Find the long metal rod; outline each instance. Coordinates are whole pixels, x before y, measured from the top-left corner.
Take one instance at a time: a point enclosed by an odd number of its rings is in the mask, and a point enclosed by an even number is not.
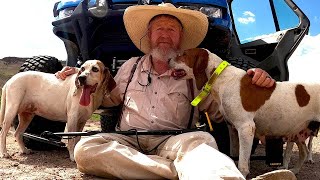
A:
[[[111,133],[127,135],[175,135],[189,132],[198,131],[204,131],[204,129],[200,128],[197,128],[193,129],[175,130],[137,130],[119,131],[113,131],[105,132],[97,131],[79,132],[57,132],[53,133],[53,132],[46,131],[41,134],[41,137],[60,136],[60,137],[67,136],[89,136],[94,135],[100,133]]]

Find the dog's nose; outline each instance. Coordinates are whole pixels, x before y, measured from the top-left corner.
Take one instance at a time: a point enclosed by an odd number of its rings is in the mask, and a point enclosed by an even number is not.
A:
[[[78,77],[80,84],[85,84],[86,80],[86,76],[80,76]]]

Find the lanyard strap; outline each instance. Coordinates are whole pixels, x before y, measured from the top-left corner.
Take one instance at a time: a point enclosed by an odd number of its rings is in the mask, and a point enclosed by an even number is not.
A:
[[[136,61],[131,70],[127,85],[126,86],[124,93],[122,103],[118,106],[120,106],[120,110],[119,114],[120,112],[118,119],[116,127],[118,127],[119,129],[121,119],[123,114],[124,106],[124,102],[128,87],[132,79],[138,64],[142,57],[140,57],[142,56],[138,57]]]

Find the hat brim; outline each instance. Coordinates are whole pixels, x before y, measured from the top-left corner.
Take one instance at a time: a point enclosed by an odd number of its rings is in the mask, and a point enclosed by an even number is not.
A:
[[[174,16],[178,18],[182,22],[184,32],[180,47],[181,50],[184,50],[197,47],[201,43],[205,37],[208,30],[208,21],[207,16],[200,12],[192,10],[175,8],[176,7],[165,7],[154,5],[137,5],[135,6],[131,6],[126,9],[123,17],[126,30],[130,38],[138,49],[139,49],[146,54],[150,52],[150,46],[149,41],[147,36],[148,30],[147,32],[148,25],[151,19],[155,16],[161,14],[166,14]]]

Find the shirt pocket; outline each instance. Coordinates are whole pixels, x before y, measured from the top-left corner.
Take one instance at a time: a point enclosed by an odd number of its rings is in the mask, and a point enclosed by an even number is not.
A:
[[[190,100],[189,100],[187,95],[183,92],[172,91],[168,93],[168,98],[166,103],[170,108],[167,109],[171,111],[171,115],[176,124],[177,124],[180,126],[186,126],[188,123],[189,118],[191,109]]]
[[[124,103],[127,107],[133,110],[138,112],[142,110],[143,107],[145,102],[145,98],[144,98],[146,95],[145,87],[143,87],[136,83],[131,82],[128,87],[125,100]]]

